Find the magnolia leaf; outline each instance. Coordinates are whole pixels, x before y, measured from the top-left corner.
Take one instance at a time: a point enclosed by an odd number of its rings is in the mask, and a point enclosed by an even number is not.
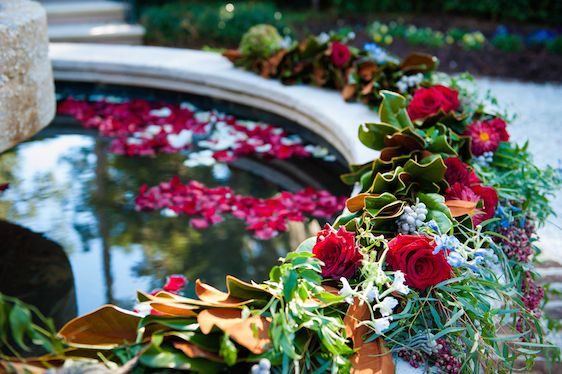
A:
[[[105,305],[94,311],[70,321],[58,332],[60,336],[65,339],[66,343],[73,346],[82,347],[95,347],[99,349],[110,349],[125,344],[131,344],[135,342],[137,337],[137,329],[142,317],[137,314],[117,307],[112,305]]]
[[[452,218],[451,213],[449,209],[445,203],[444,197],[438,194],[434,193],[419,193],[418,196],[419,200],[425,204],[427,209],[428,209],[427,220],[434,220],[437,224],[441,232],[445,233],[449,231],[452,225]]]
[[[365,96],[370,95],[373,91],[374,86],[374,82],[372,81],[363,86],[363,87],[361,90],[361,95]]]
[[[222,55],[232,62],[236,62],[238,60],[242,57],[242,53],[237,49],[230,49],[225,51],[224,51]]]
[[[370,320],[371,316],[369,309],[369,304],[365,302],[361,302],[357,297],[353,299],[353,304],[349,306],[346,314],[344,318],[344,321],[346,336],[351,338],[353,343],[353,348],[360,348],[363,344],[363,336],[371,330],[366,325],[358,326],[361,321]]]
[[[434,210],[429,210],[426,219],[435,221],[441,232],[444,233],[448,232],[452,226],[452,222],[451,220],[447,215],[440,211]]]
[[[155,369],[165,369],[188,370],[194,372],[208,374],[218,373],[223,370],[224,365],[210,360],[206,358],[189,358],[183,351],[179,351],[170,346],[165,346],[157,347],[151,344],[148,349],[140,356],[140,362],[145,366]]]
[[[351,366],[350,374],[394,374],[395,370],[393,360],[389,350],[387,350],[382,339],[379,338],[374,341],[362,345],[356,353],[351,358],[352,368]]]
[[[341,92],[342,96],[345,101],[349,101],[355,98],[356,91],[357,89],[356,84],[345,84]]]
[[[375,209],[381,209],[391,203],[397,201],[397,198],[389,192],[385,192],[381,194],[369,194],[365,199],[365,207],[372,210]]]
[[[359,138],[362,143],[366,146],[372,149],[376,150],[380,150],[385,147],[385,138],[388,136],[398,132],[398,129],[389,124],[385,123],[364,123],[359,128]]]
[[[354,196],[348,199],[347,198],[346,205],[347,209],[352,213],[354,213],[363,209],[365,205],[365,198],[369,196],[379,196],[366,193],[361,193],[359,194]]]
[[[423,73],[435,70],[438,64],[438,59],[432,55],[421,53],[412,53],[405,58],[402,62],[400,66],[400,70],[407,72],[421,72]]]
[[[215,326],[230,336],[235,341],[255,354],[260,354],[265,352],[270,342],[268,334],[270,319],[256,316],[251,316],[245,319],[242,318],[242,311],[238,309],[207,309],[198,314],[198,323],[203,334],[209,334]],[[258,334],[253,334],[255,330]]]
[[[187,356],[191,358],[204,358],[216,362],[224,362],[224,360],[217,354],[203,349],[194,344],[187,342],[174,342],[173,347],[183,352]]]
[[[200,300],[211,303],[219,304],[227,304],[242,305],[244,300],[234,297],[227,293],[225,293],[211,286],[201,282],[199,279],[197,279],[195,289],[196,294]]]
[[[469,215],[475,213],[477,202],[468,201],[464,200],[448,200],[443,203],[449,208],[452,217],[457,217],[465,215]]]
[[[199,306],[171,302],[163,303],[154,302],[149,305],[155,310],[159,312],[170,316],[181,317],[192,317],[197,315],[196,310],[198,310]]]
[[[379,116],[382,122],[390,125],[397,129],[402,129],[413,126],[405,108],[406,108],[406,98],[395,92],[383,90],[379,93],[383,98],[379,108]]]
[[[358,64],[358,73],[360,77],[362,80],[371,82],[372,81],[375,74],[378,70],[378,66],[375,62],[370,60],[365,61]]]
[[[402,191],[406,189],[406,182],[409,182],[410,178],[409,177],[402,167],[398,167],[392,171],[384,173],[380,173],[376,174],[375,178],[371,187],[370,188],[371,192],[376,193],[383,193],[388,191],[397,192]]]
[[[245,282],[236,278],[236,277],[230,275],[226,275],[226,281],[227,289],[230,296],[238,298],[245,300],[254,299],[255,301],[260,300],[264,300],[269,301],[273,295],[270,292],[253,282],[251,283]]]
[[[193,299],[169,293],[165,291],[161,291],[153,295],[143,293],[139,291],[137,292],[142,296],[140,298],[149,300],[150,303],[160,309],[167,308],[162,305],[168,305],[172,307],[176,306],[180,309],[179,304],[182,304],[186,306],[185,310],[195,310],[197,308],[202,308],[209,307],[218,308],[222,307],[224,308],[241,307],[255,301],[251,299],[245,300],[235,305],[235,304],[215,302],[209,302],[196,299]],[[184,315],[180,310],[177,310],[178,316],[191,316],[191,314],[186,311]],[[173,308],[169,308],[170,312],[173,313]]]
[[[340,178],[342,182],[348,185],[352,185],[360,180],[363,175],[371,169],[373,164],[372,161],[364,164],[351,164],[350,167],[351,172],[341,175]]]
[[[310,237],[301,242],[295,251],[296,252],[307,252],[312,253],[312,249],[316,243],[317,239],[315,235],[314,237]]]

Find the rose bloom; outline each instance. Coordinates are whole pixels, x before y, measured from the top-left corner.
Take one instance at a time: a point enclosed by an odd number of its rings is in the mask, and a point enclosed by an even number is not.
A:
[[[479,156],[487,152],[495,152],[498,148],[501,141],[509,141],[509,135],[506,129],[506,123],[500,118],[494,118],[486,121],[478,121],[468,126],[465,134],[471,136],[471,150],[474,156]]]
[[[428,238],[424,236],[414,235],[399,235],[391,240],[388,245],[389,249],[387,253],[386,260],[389,267],[395,271],[399,270],[404,273],[407,285],[422,291],[452,277],[452,269],[447,260],[443,251],[433,254],[436,245]]]
[[[416,91],[407,109],[409,115],[412,121],[419,119],[423,119],[437,114],[440,112],[448,113],[449,112],[455,111],[459,108],[460,104],[457,91],[442,85],[437,85],[427,88],[421,88]]]
[[[180,291],[184,288],[187,283],[187,279],[182,275],[172,275],[167,277],[167,279],[166,284],[163,286],[163,290],[168,292],[175,293],[179,292]]]
[[[348,46],[342,43],[336,42],[331,43],[331,58],[332,62],[336,67],[340,68],[347,64],[351,57],[351,52]]]
[[[327,223],[322,230],[317,235],[317,241],[312,250],[313,254],[325,264],[322,267],[322,276],[326,278],[340,279],[341,277],[350,278],[354,275],[363,257],[356,247],[355,242],[354,233],[348,232],[343,226],[337,231]]]

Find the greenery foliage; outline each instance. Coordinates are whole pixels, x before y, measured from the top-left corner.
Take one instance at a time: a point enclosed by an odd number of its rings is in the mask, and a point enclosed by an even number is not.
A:
[[[281,15],[271,3],[253,2],[243,2],[235,3],[234,7],[227,9],[224,2],[217,3],[197,2],[173,2],[161,6],[149,7],[143,10],[141,16],[141,23],[146,27],[146,40],[150,43],[157,43],[167,45],[185,45],[187,40],[191,45],[199,43],[204,44],[208,43],[222,45],[229,45],[238,43],[243,34],[251,27],[257,24],[267,23],[275,26],[281,33],[285,28]]]

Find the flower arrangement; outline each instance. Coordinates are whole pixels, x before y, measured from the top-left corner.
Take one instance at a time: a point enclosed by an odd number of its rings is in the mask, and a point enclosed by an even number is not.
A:
[[[260,43],[267,45],[262,48],[269,51],[269,54],[249,52],[244,40],[259,38],[252,35],[262,35],[267,25],[257,25],[250,29],[237,50],[227,50],[223,54],[236,65],[255,72],[266,78],[278,78],[285,84],[293,84],[302,83],[333,88],[340,90],[345,100],[359,100],[368,104],[378,104],[381,98],[378,92],[384,89],[407,93],[411,87],[407,84],[413,79],[416,84],[423,80],[423,74],[433,71],[437,66],[437,61],[434,57],[423,54],[412,54],[401,61],[389,55],[379,47],[373,44],[367,44],[362,50],[347,44],[354,33],[323,33],[317,36],[312,36],[300,42],[284,40],[276,44],[276,48],[271,47],[272,40]],[[281,41],[280,37],[274,39]]]
[[[530,369],[538,353],[558,357],[557,348],[545,340],[545,328],[540,321],[544,291],[537,283],[532,264],[537,251],[533,244],[534,224],[545,218],[537,215],[542,206],[532,201],[549,193],[543,187],[518,191],[515,198],[509,186],[501,183],[530,166],[518,164],[529,157],[525,150],[508,143],[505,122],[498,114],[485,112],[482,105],[464,104],[468,95],[452,81],[416,90],[411,99],[383,90],[379,123],[362,124],[358,137],[367,146],[380,151],[380,158],[363,165],[352,165],[350,173],[341,177],[348,183],[357,183],[361,190],[346,201],[346,208],[332,225],[326,225],[315,237],[309,238],[271,270],[269,280],[257,285],[227,276],[227,293],[196,281],[196,299],[179,295],[179,287],[171,285],[150,294],[139,292],[137,313],[108,306],[68,322],[56,335],[48,325],[22,324],[16,319],[0,320],[3,330],[11,332],[20,346],[25,347],[25,338],[42,343],[52,354],[33,360],[3,358],[4,367],[56,365],[102,354],[107,366],[134,365],[138,370],[171,368],[210,373],[223,370],[323,372],[372,372],[390,373],[404,365],[450,373],[495,371],[508,372],[523,365]],[[489,164],[474,161],[485,131],[494,144],[481,148],[493,153]],[[19,301],[2,296],[2,306],[11,315],[26,309]],[[559,180],[548,171],[536,170],[553,190]],[[506,157],[512,152],[522,157]]]
[[[503,372],[532,368],[539,353],[550,361],[559,360],[559,349],[547,341],[548,326],[541,322],[544,292],[533,266],[538,252],[535,229],[550,213],[548,199],[560,185],[560,174],[553,168],[540,169],[534,166],[527,149],[508,142],[507,117],[482,101],[467,88],[468,78],[426,73],[422,81],[413,84],[404,95],[383,89],[377,93],[382,102],[379,108],[380,122],[360,125],[358,137],[365,146],[380,151],[379,158],[361,165],[352,165],[342,180],[358,187],[339,217],[286,256],[270,272],[268,281],[247,283],[230,276],[226,279],[226,293],[197,280],[195,286],[196,298],[184,297],[177,286],[149,293],[139,292],[136,313],[108,305],[69,322],[57,333],[37,311],[12,298],[0,295],[0,307],[10,318],[0,318],[1,346],[14,354],[1,356],[0,366],[19,369],[78,364],[86,357],[94,357],[110,368],[134,367],[138,372],[171,369],[208,373],[227,371],[262,373],[276,372],[391,373],[409,367],[448,373]],[[17,347],[25,350],[30,342],[43,346],[50,353],[35,359],[18,358]],[[337,55],[338,64],[354,64],[354,56],[344,63],[345,52]],[[5,344],[7,336],[13,337],[14,346]]]

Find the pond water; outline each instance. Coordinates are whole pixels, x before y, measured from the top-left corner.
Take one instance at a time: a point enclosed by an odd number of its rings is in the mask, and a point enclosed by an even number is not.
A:
[[[99,136],[95,131],[59,125],[56,119],[54,124],[30,140],[0,155],[0,182],[10,182],[10,187],[0,197],[0,218],[34,232],[43,234],[52,243],[60,245],[68,258],[69,266],[49,267],[49,263],[65,264],[58,250],[47,251],[41,244],[29,249],[24,255],[12,241],[14,235],[5,230],[0,236],[4,250],[0,257],[0,293],[13,285],[21,298],[46,282],[38,279],[51,279],[52,284],[66,284],[66,291],[53,294],[45,291],[46,304],[65,304],[64,308],[71,311],[75,294],[74,313],[86,313],[106,303],[112,303],[129,308],[134,305],[136,290],[150,291],[162,287],[165,277],[171,274],[183,274],[189,279],[186,295],[193,295],[194,282],[197,278],[223,289],[225,274],[231,274],[245,280],[263,281],[274,264],[301,241],[315,233],[324,223],[322,219],[308,218],[302,222],[290,222],[288,231],[268,240],[259,240],[247,230],[245,222],[229,215],[224,216],[224,221],[201,230],[193,228],[187,216],[167,216],[158,211],[137,211],[134,201],[141,185],[155,186],[178,175],[183,182],[198,181],[209,187],[228,186],[240,195],[268,198],[282,191],[295,191],[311,185],[316,189],[325,189],[335,195],[346,196],[350,191],[337,181],[342,168],[341,163],[299,158],[266,160],[255,157],[242,157],[230,163],[211,166],[185,167],[182,162],[187,158],[182,154],[160,154],[150,157],[129,157],[110,153],[111,139]],[[48,273],[46,278],[37,277],[40,272]]]

